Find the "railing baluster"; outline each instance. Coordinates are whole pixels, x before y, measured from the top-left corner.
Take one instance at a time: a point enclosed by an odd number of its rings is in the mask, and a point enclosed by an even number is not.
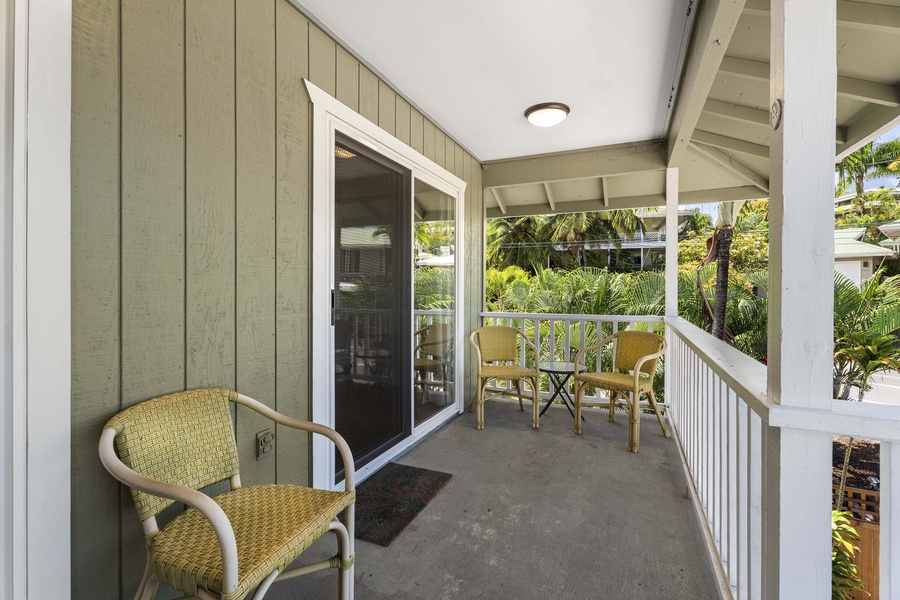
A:
[[[747,406],[749,415],[748,450],[749,463],[748,467],[749,491],[749,504],[748,508],[749,516],[749,546],[748,550],[749,562],[749,599],[763,598],[762,581],[762,501],[763,441],[763,424],[761,418]]]
[[[900,457],[900,443],[890,443],[882,441],[880,445],[880,470],[882,482],[880,490],[880,533],[880,563],[879,567],[880,577],[880,598],[900,598],[900,517]]]
[[[571,321],[567,320],[564,323],[564,361],[568,362],[570,359],[570,331]]]

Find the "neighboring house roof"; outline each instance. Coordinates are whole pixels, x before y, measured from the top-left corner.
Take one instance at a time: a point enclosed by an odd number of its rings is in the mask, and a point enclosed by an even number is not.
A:
[[[417,260],[415,265],[422,267],[454,267],[454,254],[448,254],[450,255],[432,256]]]
[[[859,241],[862,236],[865,232],[865,228],[848,228],[846,229],[836,229],[834,232],[834,237],[836,244],[838,240],[844,240],[851,241],[849,240]]]
[[[890,239],[890,241],[885,241],[889,243],[900,241],[900,221],[895,221],[895,222],[884,224],[878,227],[880,231]],[[882,244],[886,244],[883,241]]]
[[[837,235],[848,230],[839,230],[835,232],[835,260],[846,259],[878,257],[880,256],[885,257],[893,255],[893,251],[876,245],[863,242],[844,236]]]

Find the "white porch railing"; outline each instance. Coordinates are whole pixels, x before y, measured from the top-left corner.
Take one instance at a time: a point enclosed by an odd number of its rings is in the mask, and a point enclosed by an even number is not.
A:
[[[515,327],[527,336],[539,350],[540,361],[573,361],[580,348],[592,345],[614,331],[629,329],[655,330],[660,333],[664,331],[663,316],[629,315],[580,315],[535,313],[481,312],[483,325],[503,325]],[[542,398],[550,398],[551,392],[547,376],[543,376],[540,385]],[[491,391],[510,391],[510,382],[500,382],[497,386],[488,387]],[[589,388],[585,395],[585,399],[596,399],[596,391],[592,396]],[[612,354],[600,355],[604,361],[612,361]],[[525,347],[521,347],[520,362],[525,360]],[[567,382],[567,391],[573,395],[572,381]]]
[[[669,419],[678,445],[723,595],[738,599],[764,598],[765,564],[763,560],[763,514],[778,507],[767,507],[764,487],[767,476],[766,450],[768,434],[777,428],[792,428],[881,441],[880,598],[900,598],[900,420],[900,407],[835,401],[830,411],[783,406],[768,402],[766,367],[682,319],[666,319],[670,349],[667,358],[672,374],[666,398]]]

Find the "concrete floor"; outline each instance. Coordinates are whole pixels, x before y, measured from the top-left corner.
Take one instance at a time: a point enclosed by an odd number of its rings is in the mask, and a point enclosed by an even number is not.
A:
[[[623,412],[616,423],[608,423],[605,412],[587,409],[583,437],[573,435],[571,415],[561,406],[551,407],[542,419],[539,432],[530,429],[530,411],[519,412],[517,403],[493,401],[486,406],[486,430],[476,432],[474,416],[466,412],[396,462],[452,473],[452,480],[388,548],[357,540],[356,598],[360,600],[404,599],[445,600],[453,598],[566,599],[711,599],[717,597],[712,572],[686,489],[674,441],[663,438],[653,415],[643,419],[640,454],[627,452],[627,417]],[[337,574],[331,570],[273,585],[266,599],[336,598]],[[306,552],[299,562],[320,560],[334,554],[336,546],[330,533]]]

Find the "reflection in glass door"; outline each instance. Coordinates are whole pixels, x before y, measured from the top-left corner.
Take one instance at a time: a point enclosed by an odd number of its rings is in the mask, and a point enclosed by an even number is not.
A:
[[[454,319],[456,286],[455,281],[455,198],[416,178],[414,186],[414,230],[413,237],[415,266],[414,271],[415,343],[413,365],[413,397],[415,425],[419,425],[455,402],[455,352]]]
[[[335,428],[348,442],[358,468],[380,455],[410,433],[408,373],[412,370],[407,341],[412,335],[410,315],[412,245],[409,232],[411,173],[366,147],[339,135],[335,146],[334,263],[333,320],[335,383]],[[343,466],[340,455],[335,453],[336,482],[342,478]]]

